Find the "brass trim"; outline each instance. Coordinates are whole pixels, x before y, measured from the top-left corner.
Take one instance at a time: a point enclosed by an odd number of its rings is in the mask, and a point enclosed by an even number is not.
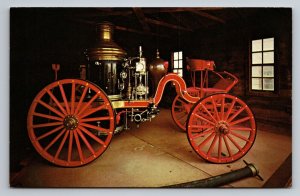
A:
[[[113,101],[112,103],[112,107],[115,109],[120,108],[124,108],[125,106],[125,101]]]

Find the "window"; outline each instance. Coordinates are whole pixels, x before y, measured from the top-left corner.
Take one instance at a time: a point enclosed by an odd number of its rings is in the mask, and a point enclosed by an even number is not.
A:
[[[268,38],[264,39],[252,40],[251,55],[251,67],[250,71],[251,81],[251,90],[258,91],[274,91],[274,38]]]
[[[183,77],[183,56],[182,51],[178,51],[180,52],[173,52],[173,71],[174,73],[178,73],[179,76]]]

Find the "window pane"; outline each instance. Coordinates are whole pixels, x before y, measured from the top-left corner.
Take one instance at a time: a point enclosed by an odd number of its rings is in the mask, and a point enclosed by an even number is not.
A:
[[[252,43],[252,52],[261,51],[262,51],[262,40],[253,40]]]
[[[174,68],[173,73],[177,73],[177,69],[175,69]]]
[[[262,53],[252,53],[252,64],[262,64]]]
[[[178,60],[178,52],[174,52],[174,60]]]
[[[174,61],[174,68],[177,69],[178,67],[178,61]]]
[[[274,79],[272,78],[264,78],[263,81],[263,90],[267,90],[274,91]]]
[[[181,69],[178,70],[178,75],[182,77],[183,75],[183,70]]]
[[[179,60],[178,63],[178,68],[182,68],[182,60]]]
[[[274,52],[264,52],[263,55],[263,63],[265,64],[272,63],[273,65],[274,61]]]
[[[263,77],[274,77],[274,67],[272,66],[264,66],[263,69]]]
[[[263,49],[264,51],[269,50],[274,50],[274,38],[269,38],[267,39],[263,39]]]
[[[179,54],[179,59],[182,59],[182,51],[180,51]]]
[[[262,77],[262,66],[252,66],[252,77]]]
[[[252,89],[255,90],[262,90],[262,79],[260,78],[252,78]]]

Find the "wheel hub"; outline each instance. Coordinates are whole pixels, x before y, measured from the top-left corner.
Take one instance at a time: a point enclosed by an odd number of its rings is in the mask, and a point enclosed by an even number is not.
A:
[[[72,130],[76,129],[78,125],[78,121],[76,117],[72,115],[69,115],[65,117],[64,121],[64,125],[67,130]]]
[[[229,126],[225,121],[221,121],[217,123],[215,127],[216,134],[217,133],[221,135],[222,134],[226,135],[224,134],[228,134],[230,129],[229,130]]]

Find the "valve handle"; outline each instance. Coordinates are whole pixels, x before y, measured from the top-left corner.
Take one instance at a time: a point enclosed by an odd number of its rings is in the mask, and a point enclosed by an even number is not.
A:
[[[57,79],[57,75],[59,74],[57,74],[60,69],[60,64],[52,64],[52,69],[55,73],[55,82]]]

